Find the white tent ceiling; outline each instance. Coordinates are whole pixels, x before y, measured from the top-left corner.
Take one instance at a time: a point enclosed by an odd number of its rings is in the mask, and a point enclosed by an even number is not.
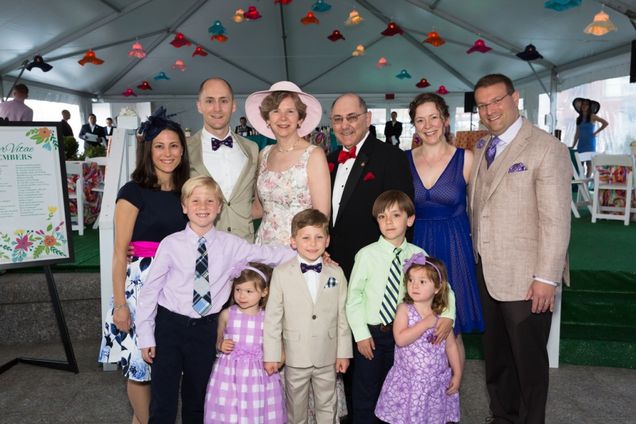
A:
[[[581,5],[561,12],[544,8],[544,0],[327,0],[333,7],[327,12],[317,14],[319,25],[303,25],[300,21],[316,0],[295,0],[285,5],[275,4],[274,0],[3,0],[0,18],[0,76],[17,77],[23,63],[38,54],[55,67],[45,74],[38,69],[25,72],[22,79],[80,93],[88,97],[118,98],[128,88],[133,88],[141,102],[148,95],[191,95],[196,94],[200,81],[215,74],[229,80],[239,95],[263,89],[278,80],[291,79],[310,93],[338,93],[348,91],[364,93],[411,93],[421,90],[414,86],[423,77],[431,83],[430,91],[443,84],[451,92],[471,91],[473,84],[484,74],[501,71],[517,81],[530,81],[536,74],[545,75],[581,66],[591,61],[629,53],[631,40],[635,38],[636,0],[610,0],[601,2],[618,30],[601,37],[584,34],[583,29],[603,6],[599,1],[583,0]],[[237,24],[231,19],[237,8],[247,9],[249,5],[257,6],[262,19]],[[529,63],[514,56],[531,42],[545,58]],[[218,19],[227,31],[228,40],[224,43],[211,40],[207,29]],[[78,61],[90,47],[105,64],[79,66]],[[438,48],[422,42],[429,31],[438,31],[447,43]],[[489,53],[465,54],[478,37],[493,49]],[[140,41],[148,54],[141,60],[128,56],[132,43]],[[177,31],[183,33],[194,45],[175,48],[170,43]],[[348,26],[343,23],[352,9],[357,9],[364,20],[360,25]],[[404,30],[404,34],[388,37],[380,34],[392,20]],[[326,38],[336,28],[347,38],[334,43]],[[359,43],[367,47],[365,56],[354,57],[350,54]],[[202,46],[210,55],[191,57],[196,45]],[[182,72],[171,68],[178,58],[185,62],[186,70]],[[151,84],[153,91],[141,91],[137,87],[144,79]],[[400,80],[394,76],[405,68],[413,78]],[[161,70],[170,76],[170,81],[152,79]],[[380,69],[374,65],[384,56],[391,65]]]

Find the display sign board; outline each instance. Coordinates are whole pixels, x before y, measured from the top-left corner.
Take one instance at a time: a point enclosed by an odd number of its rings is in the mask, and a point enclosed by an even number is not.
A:
[[[58,138],[59,131],[57,122],[4,122],[0,121],[0,269],[47,265],[73,261],[73,255],[64,154],[64,142]]]

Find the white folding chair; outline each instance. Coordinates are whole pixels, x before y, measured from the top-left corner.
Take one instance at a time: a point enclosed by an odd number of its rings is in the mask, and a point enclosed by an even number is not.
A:
[[[591,214],[593,201],[589,189],[589,185],[593,180],[593,178],[586,178],[583,166],[578,153],[571,151],[571,161],[573,173],[572,182],[572,186],[577,189],[576,199],[571,199],[571,209],[573,214],[576,218],[580,218],[579,207],[583,206],[587,207]]]
[[[73,223],[73,216],[71,217],[72,225],[72,230],[77,230],[81,237],[84,233],[84,189],[83,162],[79,161],[66,161],[66,167],[67,177],[77,176],[75,183],[75,189],[74,193],[69,192],[69,200],[75,200],[76,204],[76,208],[75,223]]]
[[[631,207],[634,179],[633,175],[634,171],[634,164],[631,156],[627,155],[615,155],[597,154],[592,159],[592,163],[594,170],[594,192],[592,212],[592,222],[595,223],[597,219],[621,220],[624,221],[624,225],[629,225],[631,211]],[[625,206],[601,206],[601,198],[603,190],[625,191]],[[613,179],[611,173],[608,177],[600,168],[605,166],[612,167],[625,167],[625,173],[624,181],[617,182]]]

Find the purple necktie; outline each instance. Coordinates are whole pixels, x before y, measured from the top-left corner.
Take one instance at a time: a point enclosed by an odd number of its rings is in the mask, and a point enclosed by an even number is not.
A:
[[[233,144],[232,136],[228,136],[228,137],[222,140],[217,139],[213,137],[212,136],[211,142],[212,150],[215,151],[219,149],[221,145],[224,145],[230,148],[232,148]]]
[[[491,140],[491,141],[486,151],[485,155],[487,164],[487,168],[489,168],[495,158],[498,144],[502,141],[498,136],[494,136]]]

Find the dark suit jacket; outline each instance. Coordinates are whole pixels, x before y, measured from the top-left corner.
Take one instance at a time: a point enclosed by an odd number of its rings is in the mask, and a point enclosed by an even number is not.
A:
[[[105,126],[107,127],[102,127],[104,132],[104,136],[112,136],[112,134],[114,130],[116,127],[113,126],[109,128],[109,127]]]
[[[85,139],[84,135],[88,133],[89,134],[94,134],[101,138],[105,137],[104,128],[96,124],[92,132],[89,124],[83,124],[79,133],[79,137],[85,141],[85,145],[99,145],[103,143],[103,140],[99,140],[96,142],[89,141]]]
[[[60,122],[61,136],[64,137],[70,136],[74,136],[73,130],[72,129],[68,122],[64,120],[61,120]]]
[[[405,153],[401,150],[389,144],[383,143],[373,136],[369,135],[357,156],[345,186],[335,224],[330,226],[330,234],[331,238],[329,251],[334,260],[339,263],[348,279],[352,269],[356,253],[363,247],[378,240],[380,233],[378,225],[372,214],[372,206],[377,197],[386,190],[395,189],[403,191],[413,199],[414,190],[409,166]],[[335,151],[328,155],[328,161],[331,171],[332,192],[338,165],[337,158],[342,146]]]
[[[395,136],[398,141],[398,145],[399,143],[399,137],[401,136],[402,130],[402,123],[398,121],[393,125],[392,126],[392,121],[388,121],[385,125],[384,133],[386,138],[386,142],[388,143],[392,143],[391,136]]]

